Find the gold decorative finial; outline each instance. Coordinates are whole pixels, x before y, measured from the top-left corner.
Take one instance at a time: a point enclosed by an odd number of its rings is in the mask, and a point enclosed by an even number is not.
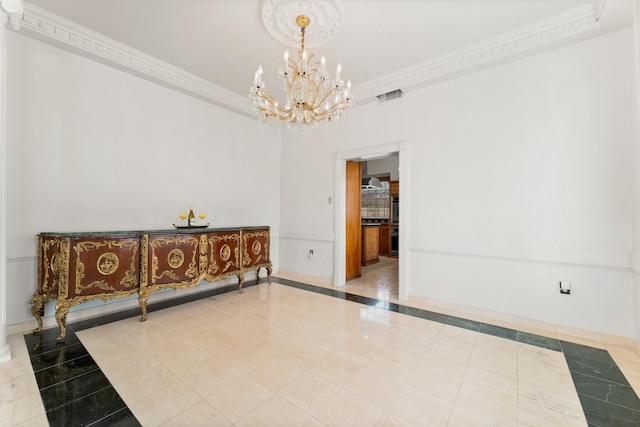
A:
[[[304,15],[301,15],[296,18],[296,23],[299,27],[304,28],[308,27],[310,23],[310,18]]]

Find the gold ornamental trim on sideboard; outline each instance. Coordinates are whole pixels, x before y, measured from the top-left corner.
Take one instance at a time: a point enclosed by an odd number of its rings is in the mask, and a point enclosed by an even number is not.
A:
[[[260,242],[256,240],[256,241],[253,242],[252,247],[252,251],[254,255],[258,255],[259,254],[261,250],[261,246]]]
[[[61,239],[48,239],[46,240],[41,237],[39,240],[39,252],[38,273],[42,279],[39,284],[40,290],[41,292],[46,293],[58,287],[59,285],[59,278],[52,278],[50,287],[49,284],[49,269],[55,276],[59,276],[61,269],[61,265],[63,262],[60,252]],[[57,251],[53,253],[50,259],[47,257],[47,253],[53,246],[57,247]]]
[[[143,287],[147,285],[148,281],[148,273],[147,269],[148,257],[148,242],[149,238],[148,235],[142,235],[140,239],[140,253],[141,257],[140,262],[140,286]]]
[[[99,257],[96,264],[97,266],[97,270],[103,275],[110,275],[114,273],[118,269],[119,265],[119,258],[115,253],[111,252],[106,252]]]
[[[179,280],[179,279],[175,272],[169,269],[159,272],[159,260],[156,251],[160,247],[179,244],[186,244],[192,247],[191,259],[186,272],[185,275],[192,279],[199,275],[197,267],[198,262],[197,257],[198,253],[199,239],[197,236],[178,236],[165,238],[166,237],[153,238],[150,245],[151,249],[151,284],[156,284],[157,281],[165,277],[167,277],[173,280]],[[187,257],[185,254],[185,260]],[[170,265],[173,268],[177,268]]]
[[[238,256],[239,256],[238,247],[240,240],[240,233],[230,233],[228,234],[209,236],[210,256],[208,270],[208,275],[216,275],[219,271],[226,272],[232,265],[239,269]],[[215,255],[214,247],[221,242],[225,242],[219,250],[220,260],[225,263],[223,266],[218,265]],[[231,246],[227,242],[235,242],[236,248],[232,251]],[[231,258],[233,254],[233,259]]]
[[[208,260],[207,259],[207,234],[201,234],[199,241],[199,250],[200,254],[199,259],[199,274],[202,275],[206,273]]]
[[[84,273],[86,268],[81,259],[81,254],[105,247],[109,249],[116,248],[128,249],[132,252],[129,267],[124,276],[120,281],[120,285],[126,288],[131,288],[137,285],[138,281],[136,274],[138,243],[136,240],[117,241],[115,240],[107,240],[103,241],[83,241],[78,243],[73,247],[76,254],[76,273],[75,292],[79,295],[84,290],[96,288],[106,291],[118,291],[103,279],[82,285],[82,279],[86,278]],[[106,252],[97,259],[96,268],[99,273],[105,276],[111,275],[118,269],[120,261],[118,255],[113,252]]]
[[[185,257],[183,251],[177,248],[175,248],[171,250],[167,256],[167,264],[173,268],[178,268],[182,266],[184,262]]]
[[[61,263],[58,252],[57,254],[56,252],[52,257],[51,262],[51,267],[50,265],[51,271],[55,274],[59,274],[60,268],[60,263]]]
[[[243,233],[244,246],[243,267],[251,264],[258,265],[262,261],[268,262],[269,258],[268,249],[269,251],[269,231],[264,230],[264,231],[249,232]],[[251,252],[256,255],[256,259],[252,261],[249,253],[248,252],[247,242],[251,239],[257,239],[259,238],[264,238],[266,243],[264,253],[261,253],[262,246],[260,242],[256,240],[252,243]]]
[[[60,267],[59,282],[59,295],[65,298],[69,297],[68,296],[69,268],[70,242],[70,238],[66,238],[61,240],[60,245],[60,253],[59,251],[60,260],[59,269]]]
[[[220,252],[220,259],[224,262],[228,261],[231,255],[231,249],[229,245],[227,244],[225,244],[221,247]]]

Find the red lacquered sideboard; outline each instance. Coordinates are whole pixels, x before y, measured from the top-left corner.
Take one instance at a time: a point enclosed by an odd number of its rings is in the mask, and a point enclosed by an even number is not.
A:
[[[266,268],[269,284],[272,268],[270,257],[270,228],[266,226],[256,227],[224,228],[204,228],[140,231],[65,233],[42,233],[38,235],[38,278],[37,291],[33,294],[31,311],[38,324],[34,332],[41,331],[45,303],[56,299],[55,317],[60,329],[59,341],[64,341],[66,334],[66,316],[72,306],[96,299],[107,301],[132,295],[137,293],[142,314],[141,322],[147,319],[147,301],[151,293],[168,288],[179,289],[194,286],[204,282],[212,282],[231,276],[237,276],[239,289],[241,294],[245,273]]]

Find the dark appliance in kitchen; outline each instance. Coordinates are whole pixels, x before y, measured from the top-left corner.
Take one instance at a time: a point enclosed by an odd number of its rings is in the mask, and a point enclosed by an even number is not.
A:
[[[399,196],[391,196],[391,222],[389,231],[390,235],[390,257],[397,257],[399,254],[399,208],[400,210]]]
[[[391,251],[391,256],[397,257],[399,254],[399,229],[398,225],[391,225],[390,228]]]
[[[399,222],[399,198],[398,196],[394,196],[392,197],[391,210],[391,223],[394,224],[398,224]]]

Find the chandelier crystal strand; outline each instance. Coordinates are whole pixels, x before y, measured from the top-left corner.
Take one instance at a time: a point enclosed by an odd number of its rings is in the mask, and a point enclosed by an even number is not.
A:
[[[263,68],[259,66],[255,74],[253,84],[250,89],[250,97],[254,102],[254,110],[261,121],[274,124],[289,129],[308,130],[339,121],[348,111],[353,104],[353,98],[351,92],[351,82],[347,81],[346,85],[340,77],[341,71],[341,64],[337,64],[336,77],[332,82],[326,68],[326,60],[323,55],[319,62],[315,60],[314,55],[307,52],[304,45],[305,37],[305,30],[311,20],[305,16],[297,16],[296,23],[301,27],[301,47],[298,53],[298,59],[290,58],[288,50],[284,55],[284,67],[280,68],[278,75],[282,82],[286,100],[284,106],[280,105],[274,97],[267,92],[265,83],[262,79]]]

